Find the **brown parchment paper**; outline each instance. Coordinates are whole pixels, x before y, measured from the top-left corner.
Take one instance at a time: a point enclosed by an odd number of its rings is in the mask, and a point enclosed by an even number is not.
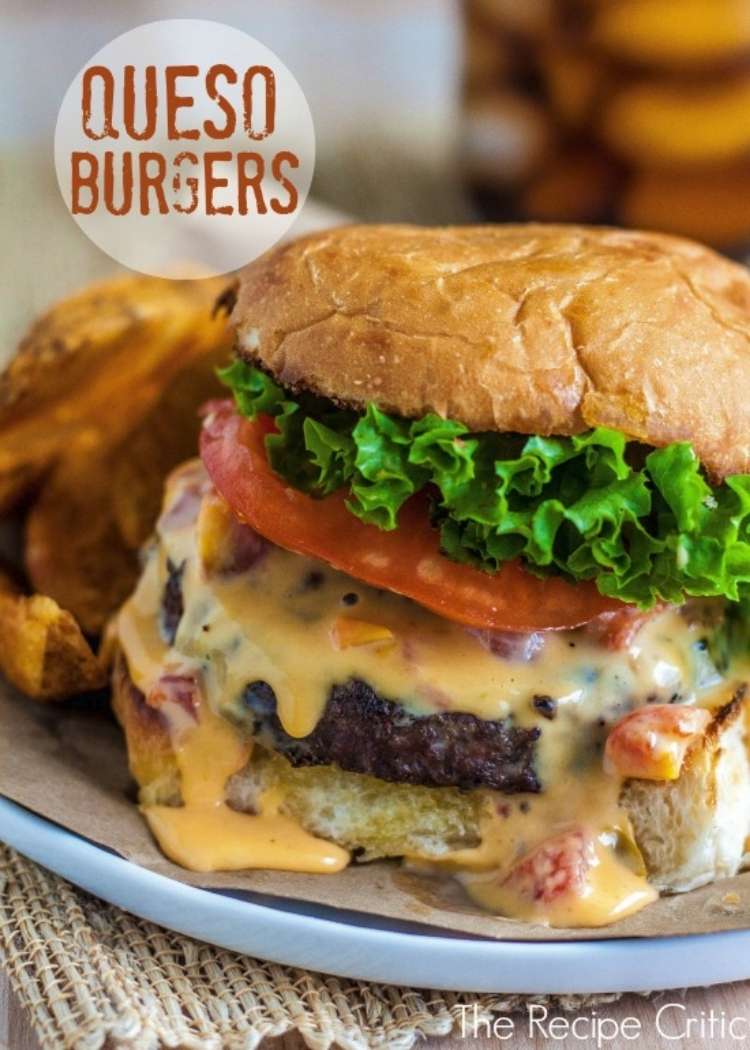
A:
[[[160,853],[134,802],[134,789],[128,773],[122,736],[107,710],[107,699],[79,701],[67,706],[42,706],[18,696],[0,681],[0,794],[87,838],[108,847],[135,864],[181,882],[201,887],[241,889],[439,927],[443,929],[486,937],[532,941],[669,935],[726,930],[750,927],[750,872],[680,896],[662,898],[636,915],[601,930],[550,930],[489,915],[473,906],[453,880],[415,875],[390,862],[355,865],[336,875],[310,875],[262,871],[234,873],[196,874],[175,866]]]

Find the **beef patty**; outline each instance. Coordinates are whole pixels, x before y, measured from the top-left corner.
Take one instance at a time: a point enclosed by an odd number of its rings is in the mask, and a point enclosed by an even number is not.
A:
[[[254,733],[265,746],[284,755],[295,766],[335,765],[346,771],[367,774],[394,783],[469,789],[484,787],[508,793],[541,791],[541,786],[534,767],[535,744],[541,733],[539,727],[521,728],[509,720],[484,720],[468,713],[455,712],[417,716],[409,714],[402,706],[381,696],[365,681],[354,679],[332,687],[323,715],[310,735],[300,739],[287,735],[278,717],[276,696],[271,686],[263,681],[252,682],[244,689],[243,700],[253,720]],[[168,578],[162,598],[161,621],[162,635],[172,645],[183,613],[182,576],[185,564],[168,563]]]
[[[264,680],[251,683],[244,689],[243,700],[253,717],[254,729],[260,743],[284,755],[294,766],[336,765],[346,771],[368,774],[387,781],[428,786],[450,786],[468,789],[484,787],[508,793],[539,791],[541,786],[534,768],[535,746],[541,729],[516,727],[510,720],[487,721],[468,713],[442,713],[425,716],[412,716],[401,706],[379,695],[364,681],[353,679],[332,688],[323,714],[312,733],[300,739],[286,734],[278,717],[275,691]]]

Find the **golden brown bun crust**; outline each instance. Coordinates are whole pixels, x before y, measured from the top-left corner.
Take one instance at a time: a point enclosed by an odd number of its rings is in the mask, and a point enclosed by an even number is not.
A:
[[[180,785],[178,768],[166,721],[160,712],[147,704],[143,695],[136,687],[130,676],[125,658],[121,653],[117,653],[112,674],[112,704],[115,715],[125,734],[130,771],[140,789],[141,801],[147,804],[160,804],[171,805],[180,803]]]
[[[691,441],[704,464],[714,476],[750,471],[750,276],[745,269],[690,241],[656,234],[577,226],[523,225],[428,228],[395,225],[338,227],[276,248],[245,268],[234,313],[240,354],[263,365],[285,385],[306,387],[358,407],[371,399],[385,410],[416,418],[430,411],[462,421],[473,431],[492,430],[545,434],[574,434],[596,425],[611,426],[655,447],[677,440]]]

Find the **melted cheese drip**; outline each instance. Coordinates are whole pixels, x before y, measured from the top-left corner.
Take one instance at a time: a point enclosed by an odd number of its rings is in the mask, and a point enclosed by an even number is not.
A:
[[[648,884],[640,867],[640,856],[634,844],[628,817],[618,804],[621,783],[615,777],[605,777],[596,769],[579,776],[569,772],[548,796],[524,796],[520,802],[494,794],[483,819],[481,844],[475,848],[456,851],[435,862],[426,863],[418,858],[410,858],[410,865],[418,870],[449,871],[457,876],[472,899],[492,912],[555,927],[590,927],[607,925],[639,910],[658,897],[656,890]],[[596,841],[596,860],[586,892],[580,897],[562,896],[549,904],[529,899],[503,880],[513,864],[539,844],[570,826],[571,819],[585,820],[587,827],[601,830],[604,841]],[[630,856],[618,856],[611,844],[619,839],[630,846]]]
[[[645,880],[600,843],[590,893],[578,903],[540,909],[516,898],[498,876],[526,851],[561,827],[576,822],[600,832],[619,828],[627,836],[627,818],[618,807],[619,781],[603,773],[597,742],[604,727],[647,698],[665,703],[676,693],[684,703],[712,704],[722,681],[698,644],[705,630],[669,610],[647,622],[630,646],[612,653],[584,631],[547,632],[541,652],[531,661],[499,657],[488,650],[472,633],[392,593],[378,591],[309,559],[270,546],[253,566],[240,574],[211,574],[200,559],[206,543],[195,514],[169,514],[197,472],[189,465],[172,480],[157,537],[137,590],[120,614],[117,633],[135,685],[147,696],[165,670],[189,671],[200,678],[202,700],[198,727],[178,704],[166,711],[182,781],[183,808],[147,807],[144,813],[164,852],[181,865],[198,870],[262,867],[321,872],[339,870],[349,859],[344,851],[311,836],[278,809],[284,800],[263,798],[260,817],[234,812],[224,804],[225,783],[249,758],[243,691],[250,682],[265,681],[275,690],[280,723],[291,736],[302,737],[314,730],[332,686],[357,677],[416,714],[461,710],[489,720],[512,717],[517,725],[541,725],[536,764],[544,789],[540,795],[508,797],[485,791],[490,803],[479,849],[450,854],[441,866],[457,873],[474,899],[502,913],[560,925],[601,925],[641,907],[655,896]],[[335,624],[343,614],[389,628],[394,639],[388,644],[342,648],[335,645]],[[184,609],[173,645],[167,647],[160,632],[161,602],[170,567],[181,567]],[[552,722],[541,718],[532,701],[535,695],[555,697],[557,714]],[[352,609],[341,600],[352,591],[358,598]]]
[[[395,594],[375,590],[313,560],[276,548],[270,548],[250,571],[205,579],[195,552],[194,532],[189,527],[174,531],[151,557],[134,600],[143,617],[158,622],[160,597],[167,578],[167,557],[174,566],[185,565],[182,581],[185,608],[174,645],[180,654],[204,666],[207,688],[217,707],[238,708],[245,685],[256,680],[267,681],[276,693],[279,717],[287,733],[298,738],[311,733],[324,709],[331,685],[356,677],[365,680],[382,695],[392,697],[417,714],[462,710],[493,721],[512,715],[519,725],[537,724],[540,718],[531,701],[534,695],[554,695],[558,707],[555,723],[544,723],[544,738],[574,739],[573,724],[589,724],[601,716],[612,722],[630,708],[634,699],[649,696],[667,701],[677,691],[686,702],[697,700],[699,668],[695,646],[703,628],[690,628],[675,610],[669,610],[645,626],[629,648],[613,653],[582,632],[547,632],[541,654],[529,662],[498,658],[467,630]],[[390,628],[393,644],[337,649],[332,640],[336,620],[347,615]],[[342,604],[342,597],[353,590],[359,600],[351,610]],[[154,670],[146,666],[146,680]]]
[[[634,872],[618,859],[611,848],[605,842],[597,841],[595,848],[595,861],[584,890],[579,897],[563,894],[552,900],[543,902],[517,890],[512,884],[504,882],[495,872],[489,875],[466,874],[460,877],[470,897],[483,907],[495,913],[557,928],[586,927],[601,927],[633,914],[659,897],[657,891],[645,881],[644,877]]]
[[[296,822],[278,812],[279,799],[264,797],[261,801],[261,814],[253,815],[232,810],[225,804],[225,785],[229,777],[244,767],[250,757],[251,745],[231,724],[202,704],[198,723],[183,730],[173,744],[180,775],[183,807],[147,806],[141,808],[164,853],[181,866],[200,872],[262,868],[331,874],[344,868],[349,863],[349,853],[335,845],[310,835]]]

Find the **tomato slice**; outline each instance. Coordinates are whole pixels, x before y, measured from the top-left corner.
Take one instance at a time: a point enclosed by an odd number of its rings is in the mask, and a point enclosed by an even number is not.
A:
[[[414,496],[401,510],[398,530],[387,532],[361,521],[347,510],[343,492],[318,500],[287,485],[269,466],[263,439],[273,425],[269,418],[250,421],[237,414],[231,401],[210,403],[207,407],[200,443],[201,456],[215,487],[239,518],[269,540],[291,551],[323,560],[335,568],[369,584],[405,595],[441,616],[475,628],[524,632],[550,628],[571,628],[590,621],[602,613],[622,608],[622,603],[601,596],[591,582],[572,584],[560,578],[541,579],[527,572],[519,562],[508,562],[493,576],[440,555],[438,533],[429,523],[425,499]]]

